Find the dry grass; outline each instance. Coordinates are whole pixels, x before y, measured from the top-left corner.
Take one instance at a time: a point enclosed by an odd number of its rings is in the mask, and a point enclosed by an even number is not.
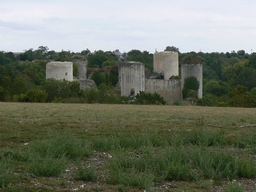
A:
[[[158,106],[87,104],[56,104],[16,103],[0,103],[0,146],[2,153],[0,157],[1,162],[5,161],[9,168],[14,172],[15,182],[9,181],[0,188],[5,191],[17,191],[21,190],[32,191],[40,190],[49,191],[70,191],[75,189],[79,190],[98,191],[143,191],[143,182],[147,182],[145,187],[149,191],[177,191],[181,190],[198,191],[214,191],[227,188],[228,178],[223,178],[220,182],[213,181],[208,178],[196,181],[165,181],[151,183],[154,179],[152,173],[142,182],[132,181],[136,183],[134,187],[121,183],[108,182],[109,164],[115,159],[114,154],[123,154],[122,145],[127,154],[138,154],[146,146],[148,141],[143,138],[145,134],[149,137],[155,151],[159,151],[180,145],[190,148],[191,146],[197,150],[208,148],[212,150],[229,152],[233,155],[239,157],[247,156],[254,160],[256,152],[256,144],[255,137],[256,126],[241,128],[240,126],[256,123],[256,108],[224,108],[188,106]],[[66,169],[59,176],[51,177],[34,176],[29,166],[34,154],[32,146],[39,141],[47,140],[55,135],[71,135],[75,142],[86,141],[92,148],[89,158],[82,156],[76,159],[66,159],[67,163]],[[189,137],[202,129],[206,133],[223,134],[223,143],[208,144],[204,139],[200,144]],[[95,167],[97,174],[97,180],[92,182],[78,181],[74,175],[77,169],[81,167],[86,170],[89,166]],[[245,179],[238,177],[238,181],[244,184],[247,191],[251,191],[255,178]],[[188,144],[174,144],[167,141],[174,136],[178,138],[187,137]],[[129,138],[134,139],[134,143],[129,143]],[[137,174],[134,169],[131,174]],[[121,140],[127,136],[128,140]],[[135,138],[143,137],[141,140]],[[8,178],[11,176],[8,171]],[[4,151],[9,151],[10,155]]]

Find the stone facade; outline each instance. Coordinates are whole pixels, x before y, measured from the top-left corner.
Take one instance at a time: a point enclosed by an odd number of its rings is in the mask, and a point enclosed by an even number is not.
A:
[[[159,73],[163,73],[165,81],[166,80],[173,76],[178,76],[179,74],[178,56],[178,52],[166,51],[162,51],[164,52],[156,52],[154,55],[154,72]]]
[[[73,81],[73,63],[71,62],[56,62],[50,61],[52,62],[47,63],[46,68],[46,79],[53,78],[57,80],[62,80]]]
[[[87,74],[87,70],[86,68],[87,64],[87,60],[76,60],[73,62],[77,65],[78,69],[78,75],[77,79],[82,80],[87,79],[86,74]]]
[[[180,80],[174,79],[167,80],[161,79],[146,79],[145,84],[145,92],[155,93],[153,92],[155,92],[162,96],[165,100],[165,101],[169,102],[182,99],[181,98],[181,92],[182,92],[181,88],[181,84]]]
[[[141,91],[145,91],[145,68],[143,63],[137,62],[120,62],[118,67],[119,75],[119,84],[121,88],[121,96],[130,96],[134,97],[135,95]]]
[[[82,89],[93,88],[97,88],[97,87],[94,81],[90,79],[80,79],[76,81],[79,82],[81,90]]]
[[[184,83],[184,79],[191,76],[195,76],[199,81],[200,85],[198,92],[198,97],[202,99],[202,64],[191,65],[185,64],[181,64],[181,80],[179,77],[179,71],[178,52],[163,51],[165,52],[156,52],[154,55],[154,72],[150,73],[149,71],[144,69],[144,64],[137,62],[125,62],[119,63],[119,86],[121,90],[121,96],[130,96],[134,97],[139,91],[143,91],[151,93],[157,93],[163,97],[167,102],[170,102],[182,99],[182,91]]]

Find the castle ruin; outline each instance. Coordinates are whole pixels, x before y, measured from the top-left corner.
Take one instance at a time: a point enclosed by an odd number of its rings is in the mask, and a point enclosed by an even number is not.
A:
[[[185,79],[192,76],[196,77],[199,82],[198,98],[202,98],[202,64],[181,64],[181,79],[179,73],[179,68],[178,53],[170,51],[165,51],[163,52],[156,52],[154,55],[154,73],[150,73],[146,75],[146,70],[143,63],[137,62],[119,62],[119,82],[122,96],[128,96],[132,97],[141,91],[152,93],[157,93],[163,97],[167,102],[171,102],[177,100],[182,100],[182,91],[184,84]]]
[[[118,83],[121,94],[121,96],[127,96],[133,98],[141,91],[152,93],[157,93],[163,97],[167,102],[171,102],[182,99],[182,90],[184,86],[185,79],[192,76],[196,77],[199,82],[198,98],[202,98],[203,77],[202,75],[203,71],[202,64],[181,64],[181,75],[179,75],[179,65],[178,52],[166,51],[161,52],[156,52],[154,55],[154,73],[145,68],[144,64],[140,62],[131,61],[127,62],[119,62],[118,67],[118,75],[119,81]],[[83,61],[75,61],[77,65],[78,69],[78,75],[77,79],[73,79],[73,62],[49,62],[46,66],[46,78],[53,78],[59,80],[63,80],[71,81],[75,80],[79,82],[81,88],[85,88],[96,87],[94,81],[86,77],[86,72],[87,60]]]
[[[48,79],[52,78],[58,80],[62,80],[73,81],[73,63],[71,62],[56,62],[50,61],[52,62],[47,63],[46,68],[46,79]]]

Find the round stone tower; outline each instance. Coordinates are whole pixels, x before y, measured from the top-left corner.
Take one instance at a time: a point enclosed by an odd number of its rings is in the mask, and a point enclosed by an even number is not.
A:
[[[203,94],[203,69],[202,64],[182,64],[181,67],[181,86],[183,90],[183,88],[185,79],[192,76],[196,77],[199,82],[198,97],[198,98],[202,98]]]
[[[166,51],[162,51],[164,52],[155,52],[154,55],[154,72],[159,73],[163,73],[165,81],[166,79],[167,81],[170,77],[179,75],[179,67],[178,56],[178,52]]]

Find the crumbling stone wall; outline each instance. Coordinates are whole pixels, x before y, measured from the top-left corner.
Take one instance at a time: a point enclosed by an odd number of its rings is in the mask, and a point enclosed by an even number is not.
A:
[[[181,98],[181,90],[182,92],[181,85],[181,80],[179,79],[176,80],[176,79],[165,80],[161,79],[146,79],[145,82],[145,92],[155,93],[153,92],[155,92],[162,96],[165,100],[165,101],[169,102],[182,99]]]
[[[53,78],[57,80],[62,80],[73,81],[73,63],[71,62],[58,62],[52,61],[48,63],[47,62],[46,69],[46,79]]]
[[[94,81],[90,79],[78,79],[80,80],[76,80],[79,82],[81,90],[82,89],[93,88],[97,88],[97,87]]]
[[[77,79],[82,80],[86,79],[87,77],[86,78],[87,70],[86,68],[87,64],[87,60],[76,60],[74,61],[78,68],[78,75]]]

